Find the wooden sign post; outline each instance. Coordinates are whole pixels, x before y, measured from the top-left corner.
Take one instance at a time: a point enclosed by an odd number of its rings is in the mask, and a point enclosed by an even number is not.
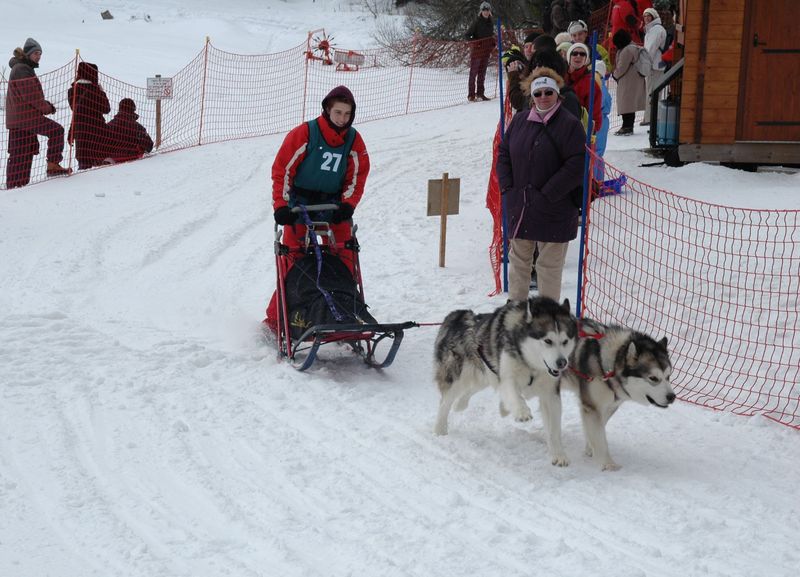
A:
[[[459,201],[460,195],[460,179],[450,179],[448,173],[444,173],[442,179],[432,179],[428,181],[428,193],[427,216],[441,216],[440,227],[439,267],[445,267],[445,258],[447,215],[449,214],[454,215],[458,214]]]
[[[147,79],[147,99],[155,99],[155,113],[156,131],[155,148],[158,149],[161,144],[161,99],[171,99],[173,96],[173,85],[172,78],[163,78],[158,74]]]

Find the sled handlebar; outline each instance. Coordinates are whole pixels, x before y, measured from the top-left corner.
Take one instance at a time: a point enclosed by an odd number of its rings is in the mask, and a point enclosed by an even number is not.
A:
[[[340,207],[336,204],[329,203],[325,204],[309,205],[305,206],[306,211],[310,213],[313,212],[318,212],[330,210],[335,210]],[[303,208],[296,206],[291,209],[291,213],[300,213]]]

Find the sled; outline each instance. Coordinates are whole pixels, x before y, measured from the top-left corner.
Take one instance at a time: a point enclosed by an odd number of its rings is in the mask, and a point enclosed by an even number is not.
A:
[[[390,366],[395,358],[403,339],[404,331],[419,325],[412,321],[387,324],[377,322],[368,311],[365,301],[359,257],[360,248],[356,236],[357,226],[353,225],[350,239],[345,242],[337,241],[331,226],[326,219],[337,206],[329,204],[297,206],[291,210],[300,216],[298,224],[305,224],[306,232],[296,247],[283,243],[283,226],[276,224],[274,246],[277,282],[277,339],[280,357],[287,360],[296,370],[305,371],[317,360],[320,347],[336,343],[347,347],[370,367],[380,369]],[[305,315],[310,311],[319,313],[316,319],[328,315],[339,317],[309,324]],[[352,272],[341,259],[344,254],[352,260]],[[303,295],[313,297],[313,304],[303,302]],[[323,279],[322,272],[332,270],[337,274],[331,273]],[[333,279],[341,286],[333,286]],[[287,289],[287,278],[291,287]]]

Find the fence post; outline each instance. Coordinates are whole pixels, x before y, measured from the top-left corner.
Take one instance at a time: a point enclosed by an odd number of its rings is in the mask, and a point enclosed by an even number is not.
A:
[[[590,46],[591,50],[590,56],[591,60],[591,75],[587,132],[583,182],[583,189],[581,223],[582,231],[579,252],[576,306],[576,317],[581,318],[582,300],[582,292],[584,257],[588,235],[587,226],[587,215],[589,208],[588,203],[591,179],[590,175],[591,145],[592,141],[593,125],[594,97],[596,86],[595,78],[596,70],[597,38],[597,30],[592,33]]]
[[[416,60],[417,52],[417,47],[418,31],[415,31],[414,36],[412,40],[412,57],[410,71],[409,76],[407,96],[405,112],[406,115],[409,114],[410,102],[412,86],[413,74]]]
[[[155,113],[156,135],[155,147],[157,151],[160,147],[162,139],[162,117],[161,98],[157,98],[155,104]],[[159,78],[162,76],[156,73],[155,78]],[[202,120],[201,121],[201,131],[202,129]],[[200,117],[202,118],[202,112]]]
[[[502,27],[501,20],[498,18],[497,25],[498,53],[498,78],[500,94],[500,129],[501,141],[504,137],[505,127],[505,93],[503,83],[502,42]],[[508,241],[506,215],[506,198],[501,194],[501,204],[500,202],[501,216],[502,244],[503,256],[502,262],[503,268],[503,288],[504,292],[508,292]]]
[[[75,115],[77,96],[78,89],[74,89],[72,101],[70,104],[73,113],[71,117],[69,129],[67,133],[67,139],[69,146],[69,150],[67,166],[69,168],[72,162],[74,146],[73,143],[75,139],[71,137],[74,129]],[[80,49],[76,48],[75,51],[74,65],[73,84],[74,87],[77,80],[77,71],[80,55]]]
[[[309,56],[311,53],[311,44],[313,31],[309,31],[307,37],[307,43],[306,50],[303,54],[305,63],[304,66],[304,79],[303,94],[300,123],[304,122],[306,117],[306,106],[308,86],[309,64]]]
[[[205,98],[207,74],[208,62],[208,53],[210,41],[210,37],[206,36],[204,52],[204,59],[203,80],[201,89],[200,118],[198,140],[198,146],[202,144],[202,137],[204,118]]]

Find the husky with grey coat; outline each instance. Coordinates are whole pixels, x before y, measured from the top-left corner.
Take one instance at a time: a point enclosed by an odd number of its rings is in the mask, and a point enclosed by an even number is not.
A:
[[[533,417],[525,399],[538,395],[552,464],[565,467],[569,462],[562,445],[560,380],[577,340],[577,326],[567,300],[561,305],[549,298],[535,297],[525,301],[513,301],[489,314],[477,314],[469,310],[452,311],[443,321],[435,342],[435,377],[441,396],[435,430],[435,434],[446,435],[448,431],[448,418],[452,405],[459,411],[464,410],[473,394],[491,385],[500,392],[500,415],[512,414],[516,421],[525,422]]]
[[[616,470],[621,467],[610,457],[605,425],[623,402],[632,401],[645,405],[666,408],[676,399],[670,383],[672,368],[667,348],[667,338],[657,341],[645,334],[621,326],[606,326],[588,319],[578,320],[580,331],[580,337],[570,359],[570,370],[565,373],[562,381],[564,388],[576,392],[580,400],[582,424],[586,441],[586,454],[600,462],[603,470]]]

